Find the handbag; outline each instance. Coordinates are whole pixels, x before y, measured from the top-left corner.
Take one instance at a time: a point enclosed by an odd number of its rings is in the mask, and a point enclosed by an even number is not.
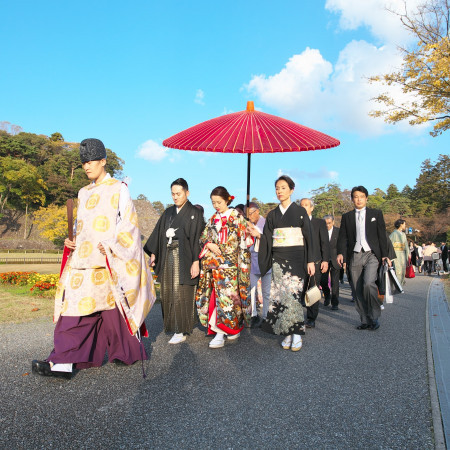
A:
[[[406,267],[406,272],[405,274],[406,278],[414,278],[415,276],[414,270],[412,265],[410,265]]]
[[[387,304],[393,303],[393,295],[391,291],[391,284],[389,280],[389,275],[388,271],[386,271],[385,276],[385,300]]]
[[[308,288],[305,294],[305,304],[308,308],[309,307],[313,305],[318,301],[319,301],[321,297],[321,293],[315,282],[315,274],[314,277],[314,281],[315,285],[313,287],[309,288],[310,282],[311,277],[309,277],[308,284]]]

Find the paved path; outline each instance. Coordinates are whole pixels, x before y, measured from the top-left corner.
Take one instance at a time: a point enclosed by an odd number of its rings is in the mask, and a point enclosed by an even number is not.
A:
[[[450,447],[450,307],[445,296],[443,285],[439,280],[434,279],[430,286],[428,307],[429,325],[434,365],[434,370],[443,427],[443,433],[448,447]]]
[[[337,449],[358,448],[433,449],[433,439],[427,371],[425,320],[427,294],[431,278],[418,277],[408,281],[405,294],[395,298],[395,303],[387,306],[382,316],[380,329],[374,332],[355,330],[358,320],[346,283],[342,291],[342,300],[339,312],[321,307],[316,329],[307,332],[302,350],[296,353],[281,350],[279,338],[246,328],[238,342],[229,343],[222,349],[210,350],[207,346],[209,339],[197,328],[187,342],[177,346],[167,345],[168,337],[163,333],[159,304],[154,307],[147,321],[152,336],[145,342],[151,359],[145,365],[149,377],[143,380],[140,364],[122,368],[108,363],[101,368],[81,371],[70,381],[44,378],[29,374],[31,359],[47,357],[52,345],[52,324],[48,321],[0,326],[0,448],[266,448],[270,449],[301,448]]]

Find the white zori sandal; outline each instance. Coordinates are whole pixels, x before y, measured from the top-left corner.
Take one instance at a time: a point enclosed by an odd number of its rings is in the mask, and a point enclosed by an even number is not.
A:
[[[299,351],[302,347],[302,339],[301,335],[294,334],[293,336],[291,348],[291,351]]]
[[[211,340],[209,344],[209,348],[220,348],[224,346],[224,334],[220,333],[217,333],[215,337]]]
[[[282,348],[286,350],[290,349],[292,340],[292,335],[287,335],[289,336],[286,336],[284,340],[283,340],[281,344]]]

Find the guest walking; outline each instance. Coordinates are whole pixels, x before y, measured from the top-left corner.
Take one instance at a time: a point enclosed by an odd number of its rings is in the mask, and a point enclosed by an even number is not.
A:
[[[342,266],[346,261],[349,265],[351,280],[356,296],[355,306],[360,318],[361,324],[356,328],[362,330],[366,329],[375,330],[379,328],[379,319],[381,311],[376,282],[377,278],[377,271],[380,263],[385,260],[390,264],[387,241],[386,229],[383,215],[381,211],[367,207],[368,191],[364,186],[355,186],[351,192],[351,199],[356,208],[342,216],[338,240],[338,252],[337,261]]]
[[[305,209],[290,200],[296,184],[290,177],[283,175],[275,181],[275,189],[280,205],[267,215],[265,226],[262,235],[255,227],[250,224],[249,229],[253,237],[260,238],[259,263],[262,276],[272,267],[271,302],[266,320],[262,326],[262,330],[286,337],[281,344],[283,349],[297,351],[302,348],[302,337],[305,333],[304,315],[301,303],[301,295],[307,274],[313,276],[315,272],[314,258],[315,254],[312,237],[310,220]]]

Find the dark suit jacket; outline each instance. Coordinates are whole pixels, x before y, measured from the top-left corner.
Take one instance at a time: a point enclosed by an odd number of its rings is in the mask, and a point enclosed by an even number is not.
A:
[[[440,247],[442,252],[441,257],[441,258],[444,262],[446,258],[447,260],[448,254],[448,249],[447,245]]]
[[[329,240],[330,252],[330,260],[334,268],[338,270],[340,267],[338,263],[337,262],[337,247],[339,231],[340,229],[337,227],[333,227],[331,236],[331,240]],[[328,229],[327,231],[327,238],[328,236]]]
[[[323,219],[315,218],[311,218],[311,226],[313,238],[313,248],[315,249],[314,262],[316,263],[324,261],[328,262],[330,259],[330,252],[328,236],[328,231],[326,227],[326,223]]]
[[[380,262],[383,257],[388,257],[388,250],[386,230],[384,218],[382,212],[379,210],[366,207],[365,224],[366,239],[372,251]],[[355,209],[342,215],[341,226],[339,232],[337,249],[339,254],[343,255],[346,262],[350,261],[350,257],[356,244],[356,217]]]

